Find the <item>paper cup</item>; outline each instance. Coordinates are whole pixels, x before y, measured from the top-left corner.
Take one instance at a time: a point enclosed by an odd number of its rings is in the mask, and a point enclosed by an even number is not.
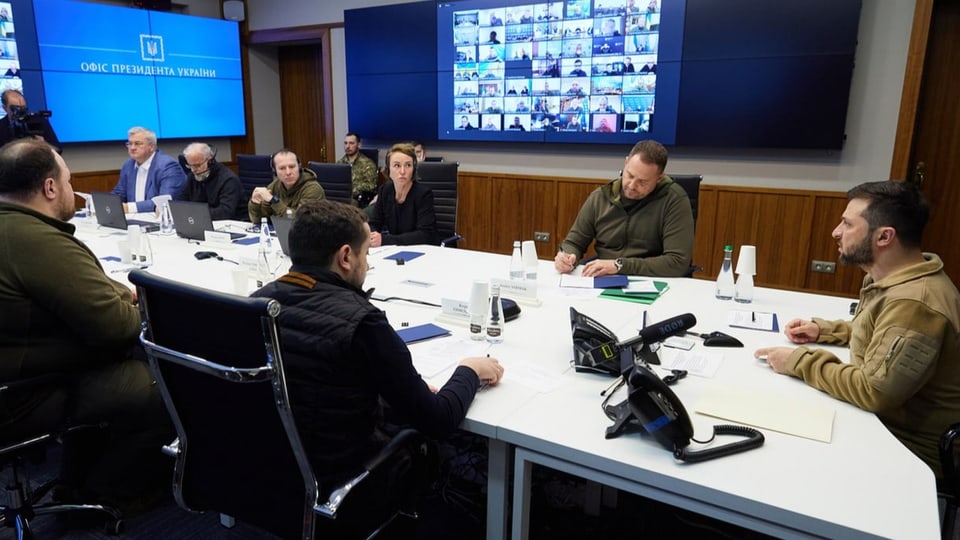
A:
[[[246,268],[240,267],[232,269],[232,277],[234,292],[239,295],[247,296],[249,293],[249,276]]]

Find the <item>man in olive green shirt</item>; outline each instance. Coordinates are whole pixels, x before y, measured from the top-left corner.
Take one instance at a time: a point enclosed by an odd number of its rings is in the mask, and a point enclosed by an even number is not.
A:
[[[282,216],[286,214],[288,209],[294,212],[301,203],[310,200],[317,200],[325,198],[323,188],[319,183],[315,174],[311,169],[303,168],[297,155],[289,149],[281,149],[270,158],[274,172],[274,180],[267,186],[254,189],[248,204],[248,212],[250,220],[256,224],[260,223],[261,218],[276,215]]]
[[[338,163],[349,164],[352,169],[352,195],[361,208],[366,207],[376,194],[377,182],[377,164],[360,152],[362,143],[358,134],[351,132],[346,134],[343,142],[345,155],[339,159]]]
[[[78,424],[108,423],[105,429],[66,439],[60,476],[61,493],[78,492],[89,502],[108,497],[115,504],[170,484],[171,462],[158,452],[161,445],[169,443],[175,435],[147,365],[131,356],[140,331],[140,316],[132,290],[108,277],[90,249],[73,235],[74,196],[70,172],[64,160],[45,142],[27,138],[13,141],[0,148],[0,306],[0,383],[15,383],[44,376],[44,381],[19,392],[5,393],[0,404],[0,445],[31,435],[59,428],[65,417]]]

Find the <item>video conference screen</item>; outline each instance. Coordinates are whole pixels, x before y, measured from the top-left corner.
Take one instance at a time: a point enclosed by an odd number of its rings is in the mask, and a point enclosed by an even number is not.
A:
[[[594,142],[634,142],[640,138],[654,137],[668,144],[675,140],[677,94],[684,7],[683,0],[574,0],[541,3],[509,1],[470,0],[438,4],[438,131],[440,139]]]
[[[22,89],[31,111],[52,110],[50,121],[62,143],[124,140],[129,127],[142,126],[155,130],[159,138],[214,137],[246,134],[238,26],[237,22],[65,0],[14,1],[0,4],[0,31],[5,49],[0,51],[0,69],[9,74],[12,68],[20,75],[17,79],[4,77],[2,87]],[[5,7],[11,21],[16,20],[17,33],[2,33]]]

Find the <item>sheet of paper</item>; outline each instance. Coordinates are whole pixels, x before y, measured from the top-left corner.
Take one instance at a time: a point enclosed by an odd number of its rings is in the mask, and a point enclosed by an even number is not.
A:
[[[504,371],[504,378],[522,385],[542,393],[550,392],[560,387],[563,381],[560,376],[549,371],[528,363],[522,365],[512,364]]]
[[[594,277],[585,277],[577,275],[565,274],[560,275],[560,287],[567,288],[581,288],[594,289]]]
[[[686,370],[691,374],[709,378],[713,378],[723,361],[723,354],[715,352],[693,351],[661,349],[661,367],[668,369]]]
[[[828,404],[788,398],[769,392],[715,385],[705,391],[696,405],[695,411],[702,414],[726,420],[828,443],[831,441],[836,408]]]
[[[484,341],[476,341],[465,339],[458,339],[450,337],[421,342],[409,346],[413,359],[414,366],[421,375],[426,378],[432,378],[447,370],[452,368],[463,358],[475,356],[484,356],[490,345]]]

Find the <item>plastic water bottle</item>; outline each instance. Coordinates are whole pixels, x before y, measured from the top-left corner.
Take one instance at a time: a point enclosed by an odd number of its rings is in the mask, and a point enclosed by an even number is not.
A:
[[[171,209],[168,202],[164,202],[160,208],[160,232],[164,235],[171,235],[175,232]]]
[[[151,243],[149,236],[144,230],[139,235],[139,248],[137,252],[138,259],[137,259],[136,263],[143,267],[151,266],[154,261]]]
[[[262,287],[273,278],[272,265],[272,240],[269,233],[269,228],[266,217],[261,218],[258,250],[256,272],[257,288]]]
[[[510,262],[510,279],[515,280],[524,280],[524,269],[521,251],[521,242],[517,239],[513,244],[513,249]]]
[[[503,328],[504,324],[502,303],[500,293],[500,286],[496,284],[491,284],[490,289],[490,307],[488,311],[486,330],[487,335],[486,340],[490,343],[501,343],[503,340]]]
[[[732,263],[732,256],[733,250],[732,245],[726,245],[724,249],[724,256],[720,272],[716,281],[716,298],[722,300],[731,300],[734,296],[735,290],[735,286]]]
[[[484,323],[486,318],[489,300],[488,295],[489,287],[487,281],[475,281],[472,288],[469,309],[470,316],[469,329],[469,335],[472,340],[480,341],[484,339],[485,335]]]

